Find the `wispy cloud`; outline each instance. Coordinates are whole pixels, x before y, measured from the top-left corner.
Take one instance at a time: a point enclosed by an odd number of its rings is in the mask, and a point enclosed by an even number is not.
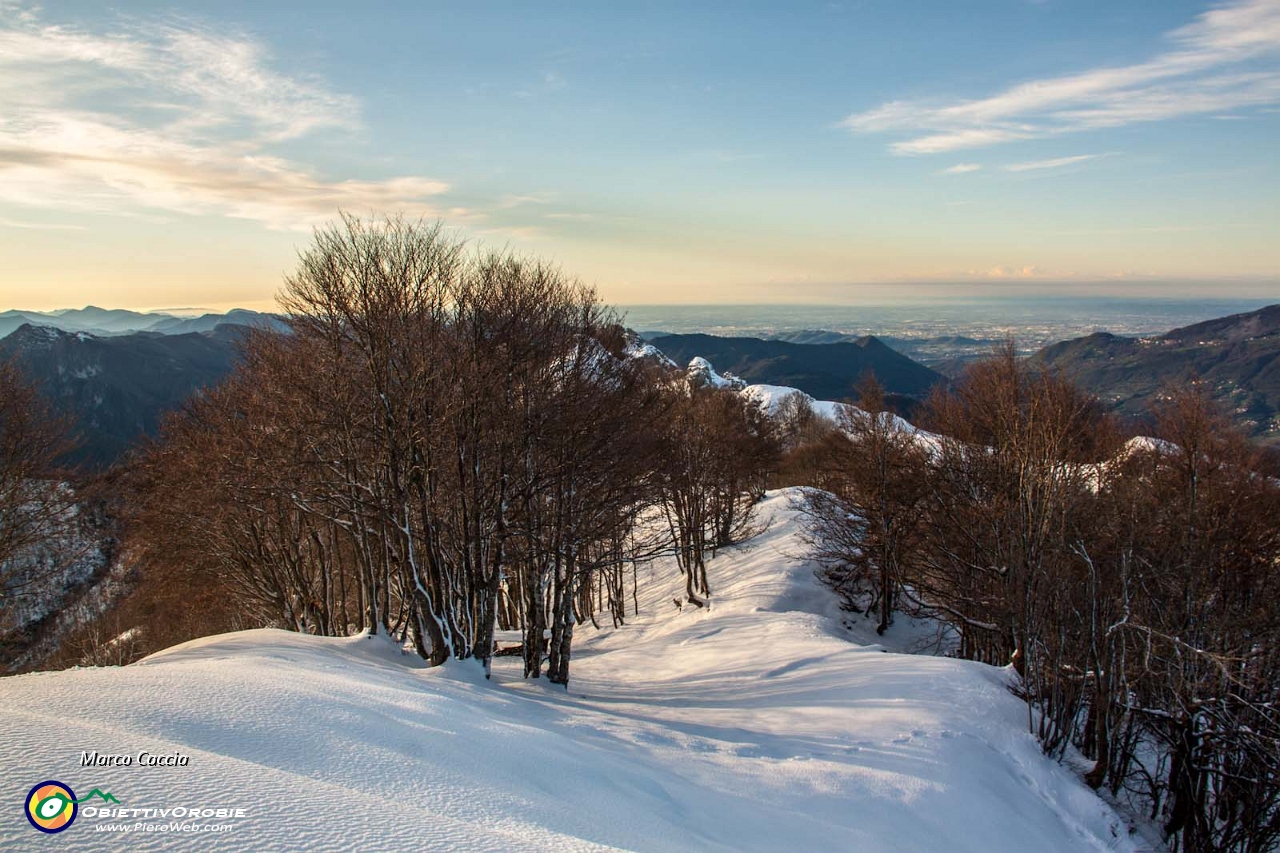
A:
[[[978,171],[982,168],[980,164],[970,163],[960,163],[940,171],[939,174],[949,175],[970,173]]]
[[[0,217],[0,228],[8,228],[28,230],[56,230],[60,231],[69,230],[84,230],[82,226],[70,224],[34,222],[4,217]]]
[[[477,229],[475,233],[482,237],[490,237],[503,240],[514,240],[524,242],[535,240],[542,234],[541,230],[535,226],[497,226]]]
[[[275,71],[266,47],[246,35],[214,31],[199,23],[186,21],[152,24],[125,21],[110,32],[94,32],[44,22],[35,9],[9,6],[0,17],[0,201],[57,210],[122,212],[130,207],[190,214],[213,214],[254,220],[276,229],[303,229],[333,216],[336,210],[402,209],[426,215],[435,213],[433,199],[449,189],[443,181],[417,175],[378,180],[330,179],[307,165],[275,154],[278,144],[325,130],[348,131],[359,127],[358,104],[351,97],[330,91],[320,80]]]
[[[1147,62],[1097,68],[1066,76],[1032,80],[985,98],[950,102],[921,100],[893,101],[846,118],[841,125],[856,133],[898,133],[908,137],[890,143],[890,150],[903,154],[939,153],[1095,129],[1280,103],[1280,0],[1240,0],[1204,11],[1192,23],[1165,34],[1170,47]]]
[[[1039,267],[1032,265],[1018,267],[1014,266],[997,266],[992,268],[980,270],[966,270],[966,277],[978,279],[999,280],[1020,280],[1041,279],[1055,277],[1071,277],[1070,274],[1054,276]]]
[[[1014,172],[1020,172],[1061,168],[1093,160],[1103,156],[1099,154],[1078,155],[1009,164],[1003,167],[1005,171]]]
[[[501,209],[511,209],[528,205],[544,205],[553,201],[554,197],[552,193],[532,193],[528,194],[508,194],[503,196],[498,200],[497,207]]]

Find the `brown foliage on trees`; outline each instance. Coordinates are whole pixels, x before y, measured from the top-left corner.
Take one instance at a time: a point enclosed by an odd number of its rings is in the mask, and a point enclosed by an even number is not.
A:
[[[957,632],[961,656],[1016,668],[1030,723],[1047,751],[1060,756],[1073,746],[1095,762],[1085,781],[1148,808],[1175,847],[1187,851],[1265,851],[1280,841],[1280,651],[1280,609],[1276,607],[1280,560],[1280,487],[1263,457],[1212,405],[1206,389],[1194,382],[1168,391],[1154,415],[1159,440],[1123,444],[1097,404],[1062,376],[1020,362],[1009,345],[930,400],[930,426],[938,433],[927,446],[915,443],[906,432],[879,431],[875,390],[863,395],[867,411],[846,416],[841,435],[824,439],[819,492],[810,497],[814,543],[833,583],[849,600],[864,601],[894,584],[909,608],[932,614]],[[889,547],[895,517],[904,523],[899,554]]]
[[[920,506],[923,501],[927,455],[908,425],[888,410],[882,388],[872,375],[859,384],[857,406],[844,406],[840,413],[839,430],[827,432],[821,440],[821,456],[827,463],[821,477],[814,483],[822,490],[811,493],[807,504],[812,544],[827,581],[841,595],[845,609],[878,613],[877,633],[883,634],[892,622],[909,562],[918,555]]]
[[[691,383],[675,385],[665,429],[659,478],[663,507],[675,547],[678,564],[686,579],[686,601],[700,607],[711,594],[705,561],[717,550],[748,537],[753,531],[753,506],[764,494],[766,479],[778,460],[779,446],[776,427],[758,403],[732,390]]]
[[[70,562],[82,556],[83,544],[75,535],[80,525],[76,493],[67,481],[67,472],[60,468],[61,459],[77,446],[67,419],[56,414],[14,362],[0,363],[0,641],[8,646],[9,632],[18,627],[16,613],[30,598],[44,594],[47,586]]]
[[[171,420],[137,474],[140,496],[130,539],[150,568],[182,564],[193,574],[182,586],[213,588],[234,601],[238,618],[322,634],[385,633],[411,644],[433,664],[454,656],[490,663],[497,630],[522,632],[526,676],[567,683],[574,625],[607,608],[616,623],[625,617],[625,571],[664,545],[636,535],[636,516],[662,499],[661,482],[670,478],[668,416],[676,402],[669,378],[623,352],[626,336],[592,291],[544,263],[501,253],[470,253],[440,228],[394,219],[371,223],[349,218],[318,233],[281,297],[292,332],[251,335],[238,373]],[[724,462],[740,449],[731,443],[717,449],[721,489],[712,496],[710,533],[717,544],[741,525],[740,493],[751,490],[739,468]]]

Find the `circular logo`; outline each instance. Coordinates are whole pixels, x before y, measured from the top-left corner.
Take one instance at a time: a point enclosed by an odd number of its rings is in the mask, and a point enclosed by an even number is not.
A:
[[[34,828],[45,833],[58,833],[69,827],[74,821],[78,812],[75,795],[69,786],[55,780],[50,780],[38,784],[31,789],[26,799],[26,817]]]

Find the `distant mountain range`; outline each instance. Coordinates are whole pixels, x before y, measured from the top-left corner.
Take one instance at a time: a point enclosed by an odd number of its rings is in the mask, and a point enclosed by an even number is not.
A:
[[[957,376],[969,364],[988,355],[1000,344],[1001,340],[990,338],[977,338],[961,335],[948,335],[907,337],[876,335],[876,339],[900,353],[948,377]],[[825,344],[845,342],[856,342],[861,336],[821,330],[801,330],[770,335],[768,339],[803,344]]]
[[[237,342],[246,327],[235,320],[280,323],[275,317],[239,311],[175,323],[176,317],[153,322],[148,331],[129,333],[118,331],[148,315],[90,309],[58,315],[58,321],[108,327],[108,334],[69,331],[46,324],[25,323],[0,341],[0,361],[16,357],[54,403],[74,416],[84,444],[74,460],[104,467],[118,460],[142,435],[154,435],[165,412],[179,408],[194,392],[216,384],[235,366]],[[796,387],[818,399],[842,399],[851,395],[855,384],[866,372],[874,372],[903,412],[944,377],[870,338],[817,345],[699,335],[676,335],[656,339],[656,347],[682,365],[698,355],[750,382]]]
[[[143,435],[154,435],[165,412],[178,408],[196,391],[217,384],[235,365],[238,341],[249,324],[283,325],[277,317],[246,310],[189,318],[89,308],[51,314],[15,311],[0,313],[0,359],[17,358],[55,404],[73,415],[84,443],[75,460],[101,467],[113,463]],[[1060,368],[1125,416],[1141,418],[1164,387],[1195,375],[1212,384],[1216,398],[1260,441],[1280,444],[1280,305],[1184,327],[1153,338],[1131,338],[1102,333],[1054,344],[1031,356],[1034,361]],[[750,383],[795,387],[822,401],[848,398],[863,375],[872,371],[889,393],[896,410],[909,417],[916,402],[947,377],[915,361],[875,337],[849,338],[838,333],[806,332],[795,335],[806,343],[745,337],[646,334],[652,345],[680,365],[700,357]],[[967,339],[951,343],[978,348],[990,343]],[[129,325],[147,323],[147,331],[127,332]],[[14,316],[34,317],[8,329]]]
[[[1168,385],[1197,377],[1210,384],[1215,399],[1258,440],[1271,444],[1280,442],[1280,303],[1251,312],[1228,316],[1176,329],[1158,337],[1135,338],[1099,333],[1051,345],[1032,357],[1036,362],[1059,368],[1105,401],[1119,414],[1143,419],[1151,404]]]
[[[855,385],[866,373],[873,373],[889,394],[920,399],[936,385],[947,380],[942,375],[914,361],[871,336],[827,343],[796,343],[747,337],[719,337],[703,334],[652,336],[649,342],[677,363],[686,364],[694,357],[704,357],[721,372],[729,372],[751,383],[790,386],[821,400],[840,400],[851,396]]]
[[[103,309],[93,305],[80,309],[70,309],[48,312],[17,310],[0,312],[0,338],[7,336],[26,324],[55,328],[70,332],[84,332],[100,336],[130,334],[143,331],[164,334],[183,334],[194,332],[209,331],[221,325],[281,325],[280,319],[274,315],[243,309],[236,309],[223,313],[207,313],[200,316],[184,316],[163,312],[139,312],[121,309]]]
[[[214,385],[232,370],[237,357],[236,343],[247,328],[243,325],[222,323],[207,331],[178,334],[141,333],[100,336],[82,332],[69,332],[52,326],[25,324],[0,341],[0,362],[15,357],[54,405],[73,416],[83,445],[70,461],[101,467],[112,464],[144,435],[154,435],[165,412],[178,408],[198,390]]]

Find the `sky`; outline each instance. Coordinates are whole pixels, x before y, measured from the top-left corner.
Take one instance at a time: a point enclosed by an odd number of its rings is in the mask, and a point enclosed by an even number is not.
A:
[[[883,303],[925,294],[1276,296],[1280,301],[1280,0],[1219,3],[1049,0],[722,3],[263,3],[0,2],[0,307],[42,310],[90,304],[141,309],[269,307],[313,230],[343,211],[441,219],[474,242],[549,257],[614,303]]]

